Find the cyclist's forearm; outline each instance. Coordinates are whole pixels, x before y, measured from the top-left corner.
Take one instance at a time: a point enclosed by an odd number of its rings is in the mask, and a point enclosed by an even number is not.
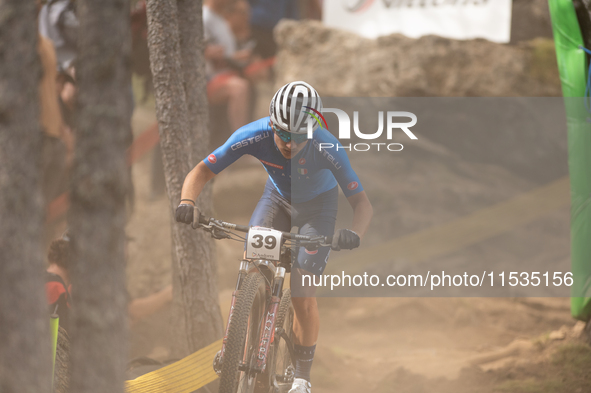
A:
[[[371,204],[365,205],[365,204],[355,209],[352,226],[352,230],[358,234],[360,238],[363,238],[369,227],[373,214],[373,210]]]
[[[371,204],[364,191],[354,195],[348,198],[348,200],[351,205],[353,209],[354,213],[353,221],[351,229],[358,234],[360,238],[363,238],[369,227],[373,214],[373,209]]]
[[[195,202],[207,182],[212,179],[216,175],[202,162],[201,162],[193,168],[186,177],[182,187],[181,198],[184,199],[189,199]]]

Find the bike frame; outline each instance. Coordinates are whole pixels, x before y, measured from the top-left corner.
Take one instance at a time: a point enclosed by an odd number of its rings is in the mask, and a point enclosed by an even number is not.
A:
[[[222,342],[222,347],[218,357],[214,361],[214,367],[217,373],[216,362],[221,367],[228,339],[230,326],[235,308],[238,292],[241,288],[245,278],[249,272],[256,269],[266,280],[266,300],[266,310],[260,326],[259,344],[256,349],[256,364],[246,369],[247,364],[242,364],[239,369],[251,373],[262,373],[266,368],[270,346],[275,340],[275,326],[285,278],[286,268],[280,265],[282,261],[273,262],[268,260],[259,259],[253,260],[245,259],[240,262],[239,272],[235,289],[232,294],[231,304],[226,328]],[[249,233],[250,227],[230,223],[202,216],[197,207],[194,207],[193,228],[200,228],[210,231],[213,237],[217,239],[227,239],[231,238],[228,233],[232,230]],[[287,256],[290,249],[285,243],[286,240],[296,241],[300,245],[309,245],[315,247],[331,245],[332,237],[318,236],[314,237],[287,232],[283,232],[283,240],[281,256]],[[282,330],[279,335],[284,338],[293,361],[294,357],[292,344]],[[288,264],[291,266],[291,256]]]

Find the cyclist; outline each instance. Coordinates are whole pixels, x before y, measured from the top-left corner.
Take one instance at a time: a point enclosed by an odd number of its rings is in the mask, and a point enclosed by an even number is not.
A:
[[[182,188],[181,201],[175,212],[176,220],[188,224],[192,223],[194,202],[208,181],[244,154],[248,154],[258,158],[269,175],[263,194],[252,215],[249,225],[269,227],[283,231],[290,231],[293,226],[297,226],[301,234],[333,236],[333,249],[352,249],[359,246],[361,237],[366,233],[373,213],[372,207],[343,149],[332,148],[319,150],[319,143],[338,145],[338,140],[315,120],[322,111],[322,102],[316,90],[306,82],[296,81],[285,85],[276,92],[270,104],[270,116],[260,119],[240,128],[220,147],[198,164],[186,177]],[[314,288],[302,288],[302,274],[309,273],[320,275],[326,266],[331,246],[310,251],[300,246],[293,265],[291,277],[291,287],[298,295],[291,297],[295,312],[294,325],[296,364],[295,378],[290,393],[311,393],[310,372],[319,330],[319,315]],[[337,210],[338,183],[354,211],[352,230],[342,229],[334,233]],[[308,126],[313,130],[312,139],[307,139]]]

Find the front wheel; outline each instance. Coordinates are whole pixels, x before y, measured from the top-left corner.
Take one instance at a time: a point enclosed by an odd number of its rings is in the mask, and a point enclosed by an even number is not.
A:
[[[293,332],[292,328],[294,315],[294,310],[291,302],[290,289],[285,289],[282,296],[278,310],[275,328],[275,333],[270,352],[271,356],[269,357],[266,369],[257,382],[258,385],[255,393],[278,393],[287,392],[291,387],[294,379],[295,369],[295,362],[293,356]]]
[[[259,272],[253,272],[246,277],[238,294],[228,333],[228,337],[222,362],[219,393],[254,393],[258,374],[252,371],[256,363],[256,353],[259,343],[260,329],[266,307],[265,280]]]

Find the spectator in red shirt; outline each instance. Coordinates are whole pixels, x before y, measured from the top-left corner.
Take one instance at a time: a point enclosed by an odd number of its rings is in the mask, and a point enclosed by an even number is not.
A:
[[[62,239],[57,239],[52,242],[49,248],[48,256],[49,265],[46,272],[46,291],[50,314],[56,313],[59,317],[60,321],[60,326],[68,331],[68,316],[72,300],[70,294],[71,287],[69,277],[68,270],[70,263],[70,246],[69,241]]]

